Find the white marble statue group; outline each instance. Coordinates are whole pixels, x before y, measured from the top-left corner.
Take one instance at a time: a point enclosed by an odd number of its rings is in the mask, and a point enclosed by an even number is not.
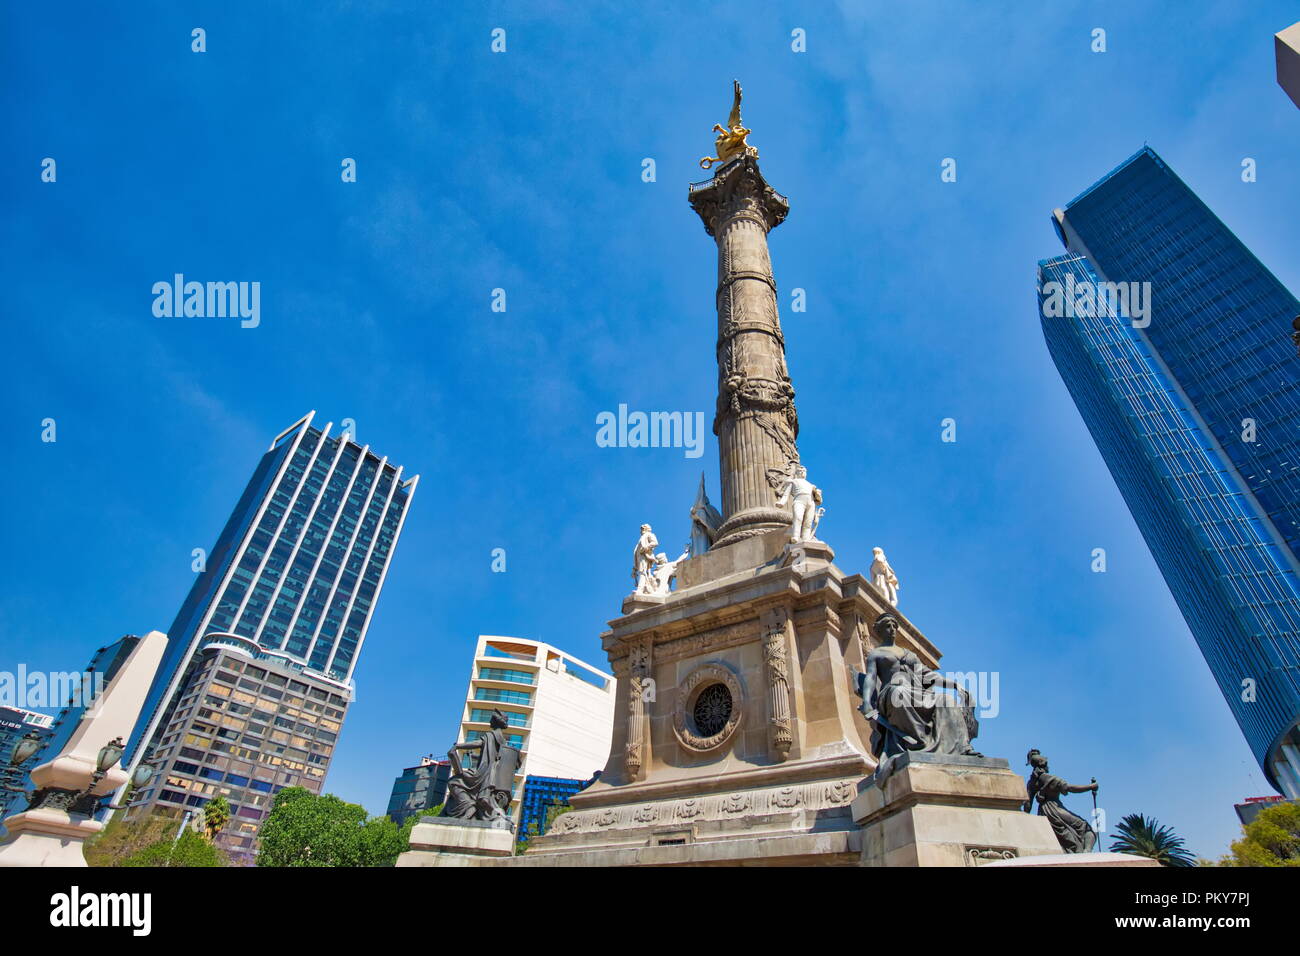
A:
[[[643,524],[634,551],[632,576],[635,583],[633,594],[663,596],[670,594],[678,566],[690,556],[704,554],[708,549],[723,519],[708,502],[702,476],[696,504],[692,509],[692,540],[677,559],[670,561],[665,553],[657,552],[659,543],[649,524]],[[807,470],[798,460],[791,460],[785,469],[770,469],[766,475],[777,495],[775,503],[782,507],[789,505],[791,516],[789,540],[791,546],[814,540],[819,523],[825,512],[822,493],[807,477]],[[899,580],[881,548],[875,546],[869,574],[873,585],[891,605],[898,607]]]
[[[676,560],[669,561],[665,553],[655,551],[659,543],[649,524],[642,524],[640,536],[634,550],[634,564],[632,576],[635,582],[634,594],[661,596],[669,594],[678,565],[690,556],[690,544]]]

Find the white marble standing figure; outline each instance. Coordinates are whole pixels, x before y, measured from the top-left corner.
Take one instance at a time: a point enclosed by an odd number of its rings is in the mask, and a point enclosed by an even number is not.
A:
[[[655,549],[658,545],[658,541],[649,524],[642,524],[641,533],[634,550],[634,565],[632,576],[635,582],[634,593],[650,593],[654,583],[651,573],[655,562]]]
[[[898,578],[889,563],[881,547],[874,547],[873,552],[873,561],[870,567],[870,572],[874,586],[891,604],[897,607],[899,586]]]
[[[822,500],[821,491],[807,479],[807,469],[801,465],[795,465],[794,469],[781,488],[776,504],[781,507],[792,501],[792,520],[790,532],[790,541],[796,543],[812,540],[814,536],[814,527],[817,516],[817,506]]]

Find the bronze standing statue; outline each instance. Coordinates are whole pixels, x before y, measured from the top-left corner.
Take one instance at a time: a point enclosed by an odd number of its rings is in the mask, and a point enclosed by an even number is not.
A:
[[[477,741],[456,744],[448,753],[453,773],[448,782],[447,793],[441,816],[463,819],[503,822],[513,828],[508,812],[514,775],[520,764],[520,750],[506,745],[503,731],[508,727],[507,717],[495,708],[490,717],[490,730]],[[464,768],[460,755],[462,751],[479,751],[479,756],[473,768]]]
[[[1098,786],[1095,779],[1088,785],[1075,786],[1048,772],[1048,760],[1035,748],[1027,754],[1027,762],[1033,768],[1026,784],[1028,798],[1024,806],[1025,812],[1032,812],[1035,796],[1038,802],[1038,814],[1047,818],[1065,854],[1090,852],[1096,843],[1097,835],[1090,824],[1082,818],[1065,808],[1061,801],[1061,796],[1068,793],[1097,792]]]
[[[971,740],[978,735],[978,724],[969,692],[948,677],[923,665],[915,653],[897,646],[895,642],[900,625],[893,613],[885,612],[876,619],[871,629],[881,643],[868,653],[864,663],[865,671],[854,674],[854,689],[863,700],[860,710],[874,726],[871,744],[873,753],[879,761],[906,751],[965,756],[982,756],[971,746]],[[956,697],[939,692],[940,687],[956,691]]]

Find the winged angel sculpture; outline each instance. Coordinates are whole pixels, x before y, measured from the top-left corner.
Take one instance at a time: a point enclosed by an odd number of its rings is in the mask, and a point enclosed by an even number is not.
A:
[[[716,156],[702,158],[699,165],[707,171],[712,165],[725,162],[740,155],[748,155],[758,158],[758,150],[746,143],[746,137],[752,131],[743,125],[741,118],[742,89],[737,79],[733,82],[734,92],[734,102],[725,128],[717,123],[712,129],[719,133],[715,141]]]

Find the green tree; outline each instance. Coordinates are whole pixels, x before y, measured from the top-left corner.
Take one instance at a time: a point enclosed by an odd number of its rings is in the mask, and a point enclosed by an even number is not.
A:
[[[519,834],[514,850],[515,854],[519,855],[527,852],[532,839],[538,836],[538,828],[536,823],[533,822],[528,824],[523,833]]]
[[[168,838],[157,841],[122,861],[119,865],[125,867],[219,867],[228,865],[228,860],[219,848],[187,826],[177,839]]]
[[[1159,824],[1155,818],[1147,818],[1140,814],[1129,814],[1121,819],[1116,829],[1118,835],[1112,840],[1111,851],[1146,857],[1156,860],[1166,867],[1190,867],[1196,865],[1195,856],[1185,847],[1184,840],[1176,835],[1172,828]]]
[[[119,812],[99,834],[90,838],[85,845],[84,856],[88,865],[94,867],[107,867],[123,865],[123,861],[157,842],[171,839],[175,834],[180,823],[179,819],[162,813],[155,813],[127,822]]]
[[[229,821],[231,813],[231,808],[227,799],[221,795],[217,795],[208,801],[203,807],[202,812],[204,835],[209,841],[213,841]]]
[[[400,826],[389,817],[385,815],[369,819],[365,824],[362,845],[363,858],[360,866],[382,867],[393,866],[398,856],[409,848],[411,830],[418,821],[418,817],[410,817]]]
[[[566,803],[554,803],[547,806],[544,828],[545,832],[549,832],[555,820],[558,816],[570,811],[572,807]],[[516,854],[521,854],[527,851],[533,839],[539,835],[536,823],[530,823],[525,832],[518,841],[516,845]]]
[[[1255,820],[1243,827],[1243,838],[1231,844],[1231,854],[1222,858],[1221,865],[1235,866],[1300,867],[1300,803],[1285,801],[1262,810]]]
[[[318,796],[300,787],[282,789],[276,797],[269,815],[260,832],[260,846],[257,858],[258,866],[391,866],[406,848],[414,818],[401,828],[386,816],[368,818],[364,807],[346,802],[331,794]]]

